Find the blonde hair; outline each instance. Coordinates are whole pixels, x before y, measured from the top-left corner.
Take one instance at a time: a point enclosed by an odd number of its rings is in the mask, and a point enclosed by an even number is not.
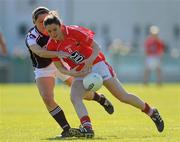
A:
[[[159,28],[156,26],[154,25],[150,27],[150,33],[156,35],[159,33]]]

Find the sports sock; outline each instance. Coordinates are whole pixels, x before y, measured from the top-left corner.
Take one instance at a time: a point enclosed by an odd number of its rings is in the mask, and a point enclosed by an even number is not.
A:
[[[70,129],[70,126],[66,119],[65,115],[62,109],[58,106],[56,108],[49,112],[56,121],[61,127],[64,131],[66,131]]]
[[[90,120],[89,116],[83,116],[80,120],[83,127],[87,128],[91,128],[92,129],[91,121]]]
[[[153,112],[153,108],[152,108],[146,103],[145,102],[145,106],[143,110],[141,111],[147,114],[148,116],[152,116]]]
[[[100,96],[100,95],[95,92],[94,95],[93,101],[94,100],[98,102],[102,105],[104,104],[105,100],[105,98]]]

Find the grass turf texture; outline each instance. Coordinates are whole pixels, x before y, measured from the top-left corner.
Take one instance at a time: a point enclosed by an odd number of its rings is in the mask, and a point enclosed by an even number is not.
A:
[[[99,92],[106,94],[106,97],[110,99],[114,106],[115,110],[114,114],[112,115],[107,114],[103,108],[97,103],[93,101],[84,101],[88,109],[95,132],[95,137],[92,139],[80,139],[74,138],[61,141],[73,141],[77,142],[80,141],[117,142],[180,142],[180,84],[165,84],[161,87],[152,84],[147,87],[142,85],[134,84],[125,84],[124,86],[128,92],[132,92],[136,94],[153,106],[156,106],[159,110],[165,122],[165,129],[163,133],[158,133],[154,124],[147,116],[137,109],[125,104],[121,103],[112,96],[106,89],[102,88]],[[50,141],[55,142],[60,140],[54,139],[54,136],[58,134],[62,131],[48,113],[43,103],[36,87],[34,84],[0,84],[0,142],[37,142]],[[71,103],[69,97],[70,90],[67,86],[57,85],[55,89],[55,96],[57,101],[63,109],[69,122],[72,127],[78,127],[80,123]]]

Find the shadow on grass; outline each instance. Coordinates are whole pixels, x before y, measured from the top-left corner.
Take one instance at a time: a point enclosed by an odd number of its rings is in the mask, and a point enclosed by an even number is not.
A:
[[[76,141],[81,140],[92,140],[90,141],[104,140],[115,139],[113,140],[118,139],[118,140],[123,139],[127,139],[127,137],[120,136],[115,135],[111,135],[111,136],[100,137],[96,136],[93,138],[79,138],[75,137],[67,138],[46,138],[41,140],[47,140],[51,141],[55,140],[59,140],[62,141],[60,140],[65,141],[63,140],[69,141],[73,141],[71,140],[75,141],[78,140]],[[141,137],[136,136],[138,137],[134,136],[128,137],[130,139],[137,139],[141,138],[144,139],[155,138],[156,136],[156,138],[160,137],[158,138],[163,137],[165,137],[165,135],[150,135],[152,136],[147,135],[145,136],[139,136]]]
[[[98,137],[90,138],[81,138],[73,137],[71,138],[51,138],[41,139],[44,140],[51,140],[49,141],[58,140],[62,141],[60,140],[64,141],[64,140],[68,141],[72,141],[73,139],[73,141],[78,140],[93,140],[91,141],[96,140],[105,140],[109,138]]]

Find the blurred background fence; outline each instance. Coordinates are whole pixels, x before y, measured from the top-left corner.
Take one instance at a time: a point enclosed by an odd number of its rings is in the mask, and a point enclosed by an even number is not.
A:
[[[87,27],[93,30],[96,34],[95,38],[100,44],[110,63],[115,69],[120,80],[124,82],[140,82],[143,80],[144,62],[144,53],[143,51],[144,41],[148,34],[148,30],[151,25],[157,25],[160,29],[160,36],[165,43],[165,55],[163,58],[163,81],[176,82],[180,81],[180,13],[180,0],[101,0],[42,0],[0,0],[0,28],[6,40],[9,53],[8,56],[4,57],[0,56],[0,82],[33,82],[34,80],[33,70],[27,49],[25,46],[24,39],[27,32],[33,25],[31,14],[34,8],[41,6],[45,6],[53,10],[57,10],[61,16],[65,24],[75,24]],[[117,54],[112,53],[111,49],[109,49],[109,45],[116,39],[119,39],[125,44],[127,48],[125,48]],[[154,72],[151,76],[151,81],[155,81],[155,75]]]
[[[144,56],[137,54],[131,54],[125,56],[119,55],[115,57],[107,56],[107,59],[114,68],[116,72],[119,79],[123,82],[143,82],[144,62]],[[1,61],[3,61],[3,65],[1,62],[0,67],[0,82],[32,82],[34,81],[34,77],[33,70],[29,57],[22,58],[18,57],[9,57],[7,58],[0,58]],[[163,81],[168,82],[179,82],[180,80],[180,59],[173,58],[173,57],[169,55],[165,55],[162,60],[163,76]],[[154,72],[153,72],[149,81],[154,82],[156,77]],[[113,61],[116,60],[116,62]]]

